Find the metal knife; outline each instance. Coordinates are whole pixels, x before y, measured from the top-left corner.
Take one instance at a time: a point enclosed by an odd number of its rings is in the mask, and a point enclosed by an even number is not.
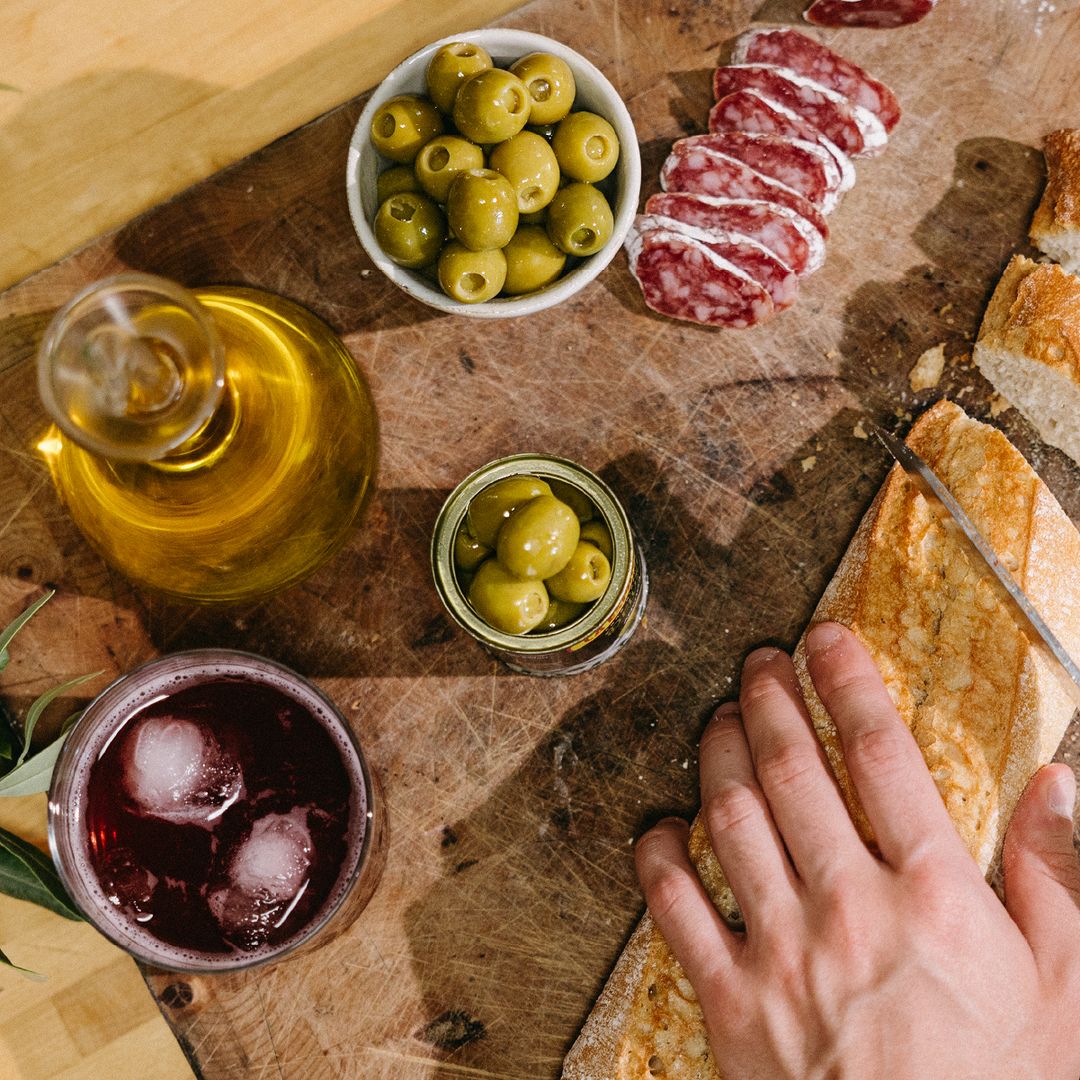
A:
[[[922,459],[901,440],[876,426],[872,426],[873,433],[903,469],[941,521],[955,534],[962,535],[989,569],[1002,588],[1019,623],[1034,643],[1054,658],[1071,681],[1068,688],[1074,703],[1080,706],[1080,669],[1012,576],[996,553],[949,490]]]

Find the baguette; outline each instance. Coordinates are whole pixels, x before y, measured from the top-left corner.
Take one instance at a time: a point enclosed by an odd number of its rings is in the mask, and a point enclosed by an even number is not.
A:
[[[872,653],[899,711],[914,733],[960,835],[987,877],[994,870],[1011,813],[1029,777],[1052,757],[1074,711],[1058,671],[1033,647],[966,545],[946,530],[897,465],[874,499],[811,621],[836,620],[848,625]],[[1040,479],[999,431],[969,418],[957,405],[942,401],[914,425],[908,441],[950,488],[1073,656],[1080,654],[1080,535]],[[719,1080],[695,994],[648,914],[639,924],[564,1064],[563,1080]],[[844,765],[836,730],[812,688],[801,640],[794,659],[810,714],[856,825],[867,842],[874,840]],[[729,921],[737,916],[732,897],[698,820],[691,831],[691,857],[711,897]]]
[[[1011,259],[990,300],[974,349],[974,359],[986,378],[1035,426],[1042,438],[1080,463],[1080,279],[1051,264],[1038,264],[1018,254]]]
[[[1073,129],[1061,129],[1050,133],[1045,137],[1044,150],[1047,167],[1047,183],[1029,229],[1029,237],[1038,248],[1061,264],[1068,272],[1080,272],[1080,131]]]

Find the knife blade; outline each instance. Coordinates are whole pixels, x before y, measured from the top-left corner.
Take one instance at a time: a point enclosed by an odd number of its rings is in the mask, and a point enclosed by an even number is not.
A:
[[[1080,669],[985,538],[956,499],[925,461],[904,442],[875,425],[871,425],[873,433],[909,477],[937,516],[954,535],[962,536],[970,549],[974,550],[999,584],[1018,623],[1045,656],[1047,652],[1070,679],[1068,687],[1073,703],[1080,707]]]

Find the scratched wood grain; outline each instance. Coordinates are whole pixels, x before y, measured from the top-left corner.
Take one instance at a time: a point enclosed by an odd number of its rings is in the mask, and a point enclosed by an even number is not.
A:
[[[118,673],[158,652],[210,643],[264,652],[317,679],[347,714],[385,786],[392,826],[388,866],[377,897],[350,933],[317,952],[266,971],[191,980],[149,971],[148,982],[205,1080],[256,1077],[354,1078],[553,1077],[642,906],[632,873],[630,839],[659,814],[695,805],[696,739],[712,706],[733,692],[741,657],[761,641],[793,644],[887,468],[881,452],[854,434],[860,419],[903,426],[932,399],[946,393],[986,420],[991,391],[968,361],[985,302],[1010,254],[1025,249],[1026,225],[1042,184],[1041,135],[1075,119],[1079,4],[1008,0],[948,0],[924,24],[897,32],[837,32],[828,41],[895,87],[906,113],[883,157],[858,164],[859,182],[833,216],[828,259],[793,310],[750,332],[708,332],[647,313],[621,255],[587,291],[557,310],[493,325],[437,315],[397,294],[363,256],[349,228],[342,181],[345,145],[363,102],[352,102],[0,297],[0,396],[5,482],[0,493],[0,597],[11,612],[49,581],[62,589],[39,664],[53,672],[81,649]],[[346,550],[306,584],[260,604],[221,612],[168,606],[131,588],[89,550],[52,494],[32,448],[45,422],[33,395],[32,350],[50,311],[82,283],[125,266],[160,272],[190,284],[240,281],[289,294],[339,329],[373,389],[383,431],[379,492]],[[495,456],[531,449],[569,456],[598,471],[620,495],[642,539],[652,582],[647,625],[615,661],[571,680],[535,680],[508,673],[447,622],[428,577],[429,532],[443,497],[466,472]],[[606,71],[626,98],[643,146],[647,195],[671,140],[705,125],[711,71],[726,41],[753,17],[757,5],[731,2],[537,0],[507,22],[574,42]],[[1011,410],[995,418],[1078,520],[1080,472]],[[939,388],[912,395],[906,373],[924,349],[940,342],[951,362]],[[802,5],[769,0],[768,18],[790,20]],[[1062,754],[1075,763],[1075,728]]]

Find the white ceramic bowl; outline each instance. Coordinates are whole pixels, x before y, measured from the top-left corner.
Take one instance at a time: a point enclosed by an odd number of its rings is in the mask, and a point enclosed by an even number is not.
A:
[[[488,29],[446,37],[423,48],[397,66],[374,91],[356,125],[349,147],[346,182],[349,211],[361,244],[376,266],[407,294],[440,311],[480,318],[500,318],[529,314],[557,305],[586,286],[599,274],[619,250],[636,214],[640,184],[640,152],[633,124],[624,103],[605,76],[583,56],[554,39],[532,33],[509,29]],[[370,143],[370,126],[375,111],[389,98],[405,93],[425,94],[425,72],[431,55],[443,45],[454,41],[468,41],[484,47],[497,66],[507,66],[521,56],[538,51],[551,53],[563,59],[574,73],[577,90],[574,109],[592,111],[606,118],[613,126],[620,141],[620,155],[614,174],[613,236],[599,253],[587,258],[546,288],[518,297],[499,298],[478,304],[466,304],[449,297],[417,272],[398,266],[382,253],[371,229],[377,208],[376,177],[388,165]]]

